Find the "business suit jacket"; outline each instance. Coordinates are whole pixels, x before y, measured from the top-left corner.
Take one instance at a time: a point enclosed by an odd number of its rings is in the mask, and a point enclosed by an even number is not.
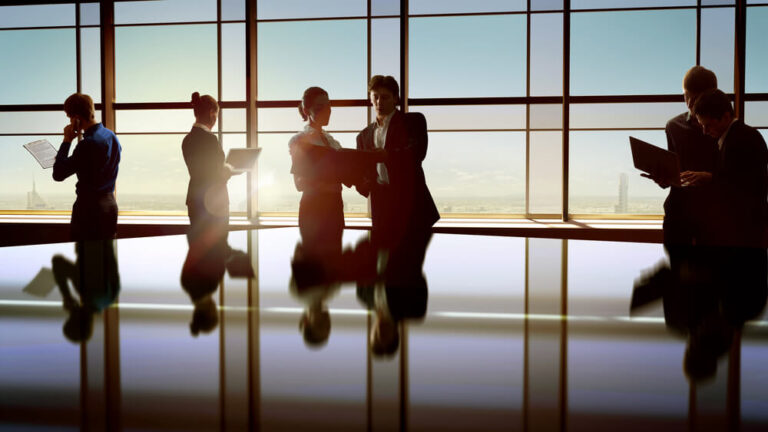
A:
[[[381,237],[397,243],[407,233],[429,230],[440,217],[426,183],[424,172],[421,164],[426,155],[428,144],[426,121],[421,113],[402,113],[397,111],[390,120],[384,147],[387,153],[385,164],[389,178],[389,184],[381,185],[377,183],[378,173],[373,165],[364,176],[364,185],[370,185],[371,207],[374,232],[380,233]],[[376,124],[374,121],[357,135],[357,150],[375,150],[375,136]],[[364,195],[368,196],[368,189],[364,186],[357,189]]]
[[[207,212],[216,217],[223,218],[228,218],[229,208],[229,199],[226,185],[229,178],[229,172],[224,168],[225,156],[222,148],[215,135],[197,127],[192,127],[190,133],[185,136],[182,145],[183,156],[189,172],[190,178],[187,195],[186,203],[189,208]]]
[[[668,196],[664,203],[664,230],[665,244],[697,244],[704,241],[704,237],[708,231],[708,221],[712,196],[712,184],[704,184],[699,186],[685,187],[670,187]],[[713,173],[717,164],[718,154],[718,147],[715,139],[704,134],[701,127],[690,113],[685,112],[669,120],[666,125],[665,131],[667,139],[668,149],[678,155],[681,171],[700,171]]]
[[[768,188],[768,152],[764,139],[757,130],[738,120],[733,123],[724,140],[713,176],[713,184],[715,189],[717,226],[715,235],[719,244],[746,246],[757,246],[762,242],[768,219],[768,203],[765,198]]]

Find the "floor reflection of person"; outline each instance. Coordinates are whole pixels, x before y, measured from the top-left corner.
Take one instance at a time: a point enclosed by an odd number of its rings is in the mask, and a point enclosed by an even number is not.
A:
[[[668,248],[669,262],[664,262],[635,283],[632,310],[661,299],[663,305],[665,322],[669,330],[686,338],[687,342],[683,365],[686,376],[695,383],[715,378],[718,360],[728,352],[746,322],[759,316],[765,307],[768,296],[768,256],[765,249],[751,248],[690,247]]]
[[[61,293],[64,308],[67,312],[68,316],[63,326],[63,333],[68,340],[77,343],[87,341],[92,336],[94,316],[104,310],[116,301],[120,290],[120,279],[114,247],[114,240],[93,240],[76,242],[75,247],[77,258],[74,263],[61,255],[55,255],[52,259],[52,269],[55,281]],[[70,282],[77,295],[75,296],[70,288]]]
[[[400,344],[400,323],[405,320],[420,320],[426,315],[428,295],[428,284],[422,270],[427,248],[431,238],[431,232],[424,232],[419,235],[415,234],[406,237],[393,249],[377,247],[376,243],[362,242],[355,248],[357,267],[362,274],[357,274],[357,295],[362,304],[372,311],[373,323],[369,337],[371,351],[375,356],[382,357],[392,356],[398,351]]]
[[[182,269],[181,278],[181,286],[189,296],[194,306],[194,310],[190,324],[190,332],[193,336],[197,336],[201,333],[209,333],[215,329],[219,322],[218,308],[215,301],[215,294],[224,275],[229,252],[226,237],[222,235],[214,242],[190,242],[189,250]]]

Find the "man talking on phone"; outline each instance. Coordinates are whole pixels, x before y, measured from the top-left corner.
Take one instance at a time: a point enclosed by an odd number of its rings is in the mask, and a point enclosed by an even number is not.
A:
[[[58,151],[53,168],[53,180],[62,181],[74,174],[77,176],[76,191],[77,197],[72,209],[71,220],[71,238],[76,241],[106,239],[114,238],[116,233],[118,209],[114,193],[121,152],[121,147],[115,133],[95,121],[93,101],[89,95],[76,93],[68,97],[64,104],[64,109],[71,122],[64,129],[64,139]],[[82,137],[70,156],[70,149],[72,142],[77,137]]]

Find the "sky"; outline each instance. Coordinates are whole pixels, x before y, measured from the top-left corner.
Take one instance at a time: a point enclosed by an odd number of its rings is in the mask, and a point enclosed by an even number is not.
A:
[[[680,94],[682,76],[695,61],[695,10],[574,12],[571,17],[571,95],[651,94]],[[526,96],[526,20],[523,14],[458,17],[415,17],[410,20],[409,47],[410,98],[521,96]],[[424,113],[431,128],[429,153],[424,165],[431,190],[440,203],[464,196],[501,198],[525,194],[525,107],[517,106],[411,107]],[[366,91],[366,19],[262,22],[258,24],[258,100],[297,100],[307,86],[318,85],[328,89],[331,99],[362,99]],[[192,91],[217,95],[216,25],[201,23],[189,25],[122,26],[116,29],[116,102],[187,102]],[[625,142],[630,133],[665,148],[663,131],[635,131],[639,128],[663,128],[666,119],[686,109],[681,102],[669,104],[572,105],[572,128],[619,127],[627,130],[606,132],[577,130],[571,132],[570,195],[616,197],[620,173],[630,174],[630,197],[647,197],[660,202],[666,194],[636,174]],[[0,104],[59,104],[76,89],[75,29],[0,30]],[[117,113],[117,133],[142,133],[120,136],[125,151],[117,190],[126,193],[184,194],[187,175],[180,157],[180,140],[193,121],[191,110]],[[0,195],[29,191],[33,178],[42,194],[71,194],[72,180],[58,185],[20,147],[25,142],[46,137],[57,147],[66,118],[62,113],[4,113],[0,115],[0,134],[21,134],[0,137]],[[287,139],[303,126],[295,109],[259,109],[260,127],[259,144],[264,147],[257,184],[263,205],[296,195],[288,170]],[[531,96],[560,96],[562,92],[562,13],[531,15]],[[557,130],[531,134],[530,175],[533,208],[556,208],[561,197],[562,134]],[[733,84],[733,8],[703,9],[701,63],[717,72],[721,89],[731,92]],[[117,24],[215,21],[215,0],[167,0],[154,2],[121,2],[116,5]],[[258,5],[259,20],[366,15],[365,2],[360,0],[263,0]],[[222,100],[245,101],[245,23],[227,23],[222,26]],[[768,36],[768,7],[750,7],[747,19],[746,92],[768,93],[768,57],[764,42]],[[372,19],[372,73],[399,75],[399,18]],[[1,7],[0,28],[74,25],[73,5]],[[411,14],[510,11],[523,10],[525,0],[410,0]],[[83,90],[99,102],[99,29],[83,28]],[[367,124],[365,108],[335,108],[328,128],[345,147],[354,147],[354,134],[338,132],[360,130]],[[694,0],[572,0],[573,9],[696,4]],[[532,106],[531,127],[558,130],[562,121],[560,106]],[[768,126],[768,102],[747,104],[747,119],[755,125]],[[222,113],[225,131],[244,133],[244,109]],[[243,0],[224,0],[222,14],[226,20],[244,19]],[[371,7],[375,16],[398,14],[399,1],[374,0]],[[84,24],[98,24],[98,4],[84,4],[81,12]],[[559,7],[560,0],[533,2],[538,11]],[[225,147],[245,145],[241,135],[225,136]],[[231,190],[244,197],[244,177]],[[476,131],[472,129],[512,129],[516,131]],[[463,132],[437,132],[456,128]],[[170,131],[174,135],[151,135]]]

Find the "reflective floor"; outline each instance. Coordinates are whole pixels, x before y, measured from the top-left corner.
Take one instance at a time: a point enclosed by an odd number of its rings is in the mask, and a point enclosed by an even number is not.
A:
[[[300,243],[298,228],[230,232],[224,256],[189,250],[186,236],[127,239],[95,244],[58,244],[0,248],[0,431],[90,430],[159,431],[259,430],[268,431],[323,430],[343,431],[512,430],[537,431],[768,430],[768,322],[764,309],[766,298],[765,253],[667,254],[662,245],[439,234],[432,236],[422,263],[417,246],[403,254],[371,248],[366,230],[345,231],[342,249],[330,263]]]

